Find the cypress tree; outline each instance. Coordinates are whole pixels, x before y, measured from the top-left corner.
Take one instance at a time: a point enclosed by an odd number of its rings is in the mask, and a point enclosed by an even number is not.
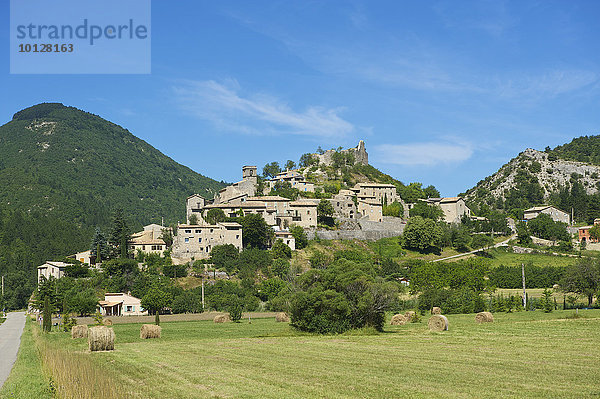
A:
[[[44,300],[43,313],[43,319],[42,330],[45,332],[49,332],[51,331],[52,323],[52,312],[50,306],[50,302],[49,297],[50,296],[46,295]]]

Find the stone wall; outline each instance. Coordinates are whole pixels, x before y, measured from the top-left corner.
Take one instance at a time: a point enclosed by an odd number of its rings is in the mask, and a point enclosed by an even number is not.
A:
[[[364,141],[360,140],[357,147],[347,149],[340,151],[343,153],[351,153],[354,155],[355,163],[356,164],[368,165],[368,154],[365,147]],[[333,164],[332,156],[336,151],[332,149],[324,152],[323,154],[311,154],[315,157],[319,159],[319,164],[323,164],[329,166]]]

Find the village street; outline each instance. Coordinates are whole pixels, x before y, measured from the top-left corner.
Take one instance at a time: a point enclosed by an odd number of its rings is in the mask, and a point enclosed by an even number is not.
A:
[[[26,320],[25,316],[25,312],[11,312],[13,313],[8,313],[7,318],[0,326],[0,389],[8,377],[15,361],[17,357],[18,350],[20,345],[20,340]]]

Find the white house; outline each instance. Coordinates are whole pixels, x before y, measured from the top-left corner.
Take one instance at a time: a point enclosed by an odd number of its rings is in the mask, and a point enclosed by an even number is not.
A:
[[[123,316],[146,315],[149,313],[142,308],[140,299],[132,296],[128,293],[106,293],[105,296],[104,301],[98,301],[101,308],[101,312],[103,316]]]
[[[58,279],[63,277],[65,273],[65,268],[70,265],[68,263],[60,262],[47,261],[47,262],[37,268],[38,272],[38,280],[39,282],[43,276],[46,279],[48,279],[51,277]]]

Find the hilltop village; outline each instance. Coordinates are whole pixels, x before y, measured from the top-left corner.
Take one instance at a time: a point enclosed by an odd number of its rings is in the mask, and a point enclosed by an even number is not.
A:
[[[326,185],[318,183],[318,178],[327,176],[318,166],[333,166],[337,157],[342,157],[355,165],[368,165],[368,154],[362,139],[356,147],[344,150],[332,150],[311,154],[305,167],[286,170],[262,181],[255,166],[242,166],[242,180],[222,189],[211,201],[196,193],[186,199],[186,223],[178,225],[178,233],[175,237],[171,255],[174,262],[184,263],[194,259],[208,259],[213,246],[231,244],[241,250],[243,233],[241,224],[233,222],[219,222],[212,224],[207,221],[207,215],[217,209],[227,218],[252,214],[259,214],[273,230],[276,239],[280,239],[293,250],[295,246],[294,238],[289,229],[293,226],[301,226],[310,237],[372,240],[401,235],[413,204],[406,204],[398,193],[395,185],[371,181],[359,182],[352,187],[340,189],[332,193],[325,193]],[[432,198],[425,200],[429,204],[438,206],[444,211],[444,220],[450,223],[459,223],[463,215],[470,216],[470,211],[461,197],[447,198]],[[337,229],[331,229],[318,223],[320,202],[324,199],[329,202],[333,211],[331,217],[335,220]],[[398,204],[401,210],[400,216],[383,216],[383,207],[394,203]],[[279,195],[272,195],[282,187],[297,190],[298,198],[292,199]]]

